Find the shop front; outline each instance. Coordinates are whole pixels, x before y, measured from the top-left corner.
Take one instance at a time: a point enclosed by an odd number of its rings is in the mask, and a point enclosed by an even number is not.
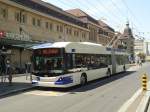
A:
[[[3,32],[5,31],[0,31],[0,49],[8,54],[10,54],[6,57],[10,59],[12,67],[15,69],[16,73],[24,73],[25,71],[25,64],[31,62],[32,53],[32,49],[30,49],[32,46],[37,45],[42,43],[43,42],[33,41],[32,41],[30,37],[26,35],[22,35],[13,33]]]

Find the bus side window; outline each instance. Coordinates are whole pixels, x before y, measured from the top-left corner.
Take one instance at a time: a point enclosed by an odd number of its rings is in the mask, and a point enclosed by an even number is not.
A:
[[[109,59],[108,61],[108,56],[103,55],[101,56],[100,57],[99,68],[104,68],[108,67],[109,63],[108,64]]]
[[[63,60],[59,59],[57,61],[57,67],[59,70],[62,66],[62,61]]]
[[[104,63],[100,63],[99,67],[102,68],[108,67],[108,65]]]

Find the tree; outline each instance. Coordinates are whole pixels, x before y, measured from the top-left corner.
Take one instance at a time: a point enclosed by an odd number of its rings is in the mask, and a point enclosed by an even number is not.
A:
[[[138,53],[137,56],[140,57],[141,60],[145,60],[146,55],[143,53]]]

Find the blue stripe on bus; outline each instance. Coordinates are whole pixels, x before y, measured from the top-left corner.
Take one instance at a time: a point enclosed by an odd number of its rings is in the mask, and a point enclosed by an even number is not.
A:
[[[73,83],[73,79],[72,76],[67,76],[65,77],[61,77],[54,83],[57,85],[62,85],[66,84]]]

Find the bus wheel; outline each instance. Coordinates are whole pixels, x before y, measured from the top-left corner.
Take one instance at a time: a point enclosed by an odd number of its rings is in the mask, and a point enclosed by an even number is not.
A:
[[[109,68],[107,71],[107,77],[110,77],[111,75],[111,70]]]
[[[124,65],[123,70],[125,73],[126,71],[126,67]]]
[[[86,74],[82,74],[80,78],[80,85],[82,86],[86,84],[87,82],[87,78]]]

